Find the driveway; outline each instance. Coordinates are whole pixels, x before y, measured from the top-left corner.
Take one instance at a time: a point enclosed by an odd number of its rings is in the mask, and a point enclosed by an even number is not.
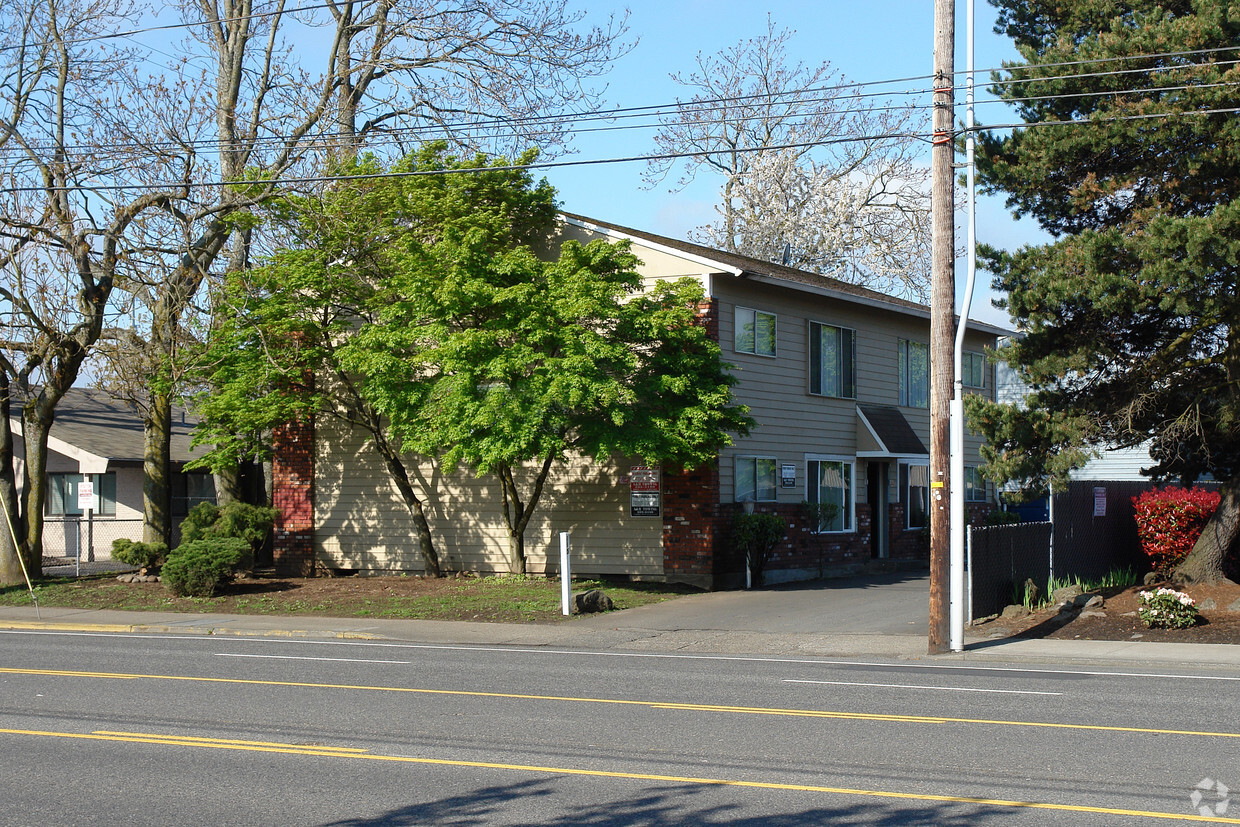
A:
[[[887,635],[928,636],[929,572],[898,572],[787,584],[745,591],[718,592],[688,596],[664,603],[628,610],[612,620],[617,626],[663,631],[693,630],[815,635]]]

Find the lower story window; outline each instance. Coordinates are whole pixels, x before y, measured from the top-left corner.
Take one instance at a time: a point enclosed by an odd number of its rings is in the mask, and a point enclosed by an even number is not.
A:
[[[48,473],[47,514],[53,516],[80,516],[85,512],[79,507],[79,496],[81,484],[85,481],[92,482],[97,503],[97,515],[114,516],[116,505],[116,474],[112,473],[86,475],[71,473]]]
[[[909,529],[922,528],[928,525],[929,513],[929,465],[901,464],[900,469],[902,498],[905,504],[906,524]]]
[[[772,458],[740,456],[735,459],[735,502],[768,502],[776,500],[776,459]]]
[[[184,516],[195,506],[203,502],[216,503],[214,477],[208,473],[179,473],[172,476],[172,512],[174,516]]]
[[[825,506],[820,512],[819,532],[847,532],[853,530],[853,517],[854,465],[851,461],[821,458],[807,459],[807,499],[811,504]]]

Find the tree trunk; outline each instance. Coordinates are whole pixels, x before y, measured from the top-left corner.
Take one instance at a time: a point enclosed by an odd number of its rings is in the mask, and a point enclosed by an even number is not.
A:
[[[172,423],[172,405],[171,396],[164,392],[152,390],[149,395],[144,420],[143,541],[147,543],[163,543],[171,546],[172,540],[170,439]]]
[[[1240,476],[1232,478],[1221,491],[1221,498],[1218,508],[1207,523],[1202,533],[1189,554],[1174,570],[1172,578],[1175,582],[1188,584],[1197,583],[1209,584],[1229,581],[1226,575],[1228,560],[1234,563],[1236,554],[1240,548]]]
[[[218,468],[213,473],[216,497],[216,503],[221,506],[231,502],[239,502],[243,501],[240,469],[238,465],[232,465],[227,467]]]
[[[372,438],[389,471],[410,513],[420,553],[423,559],[425,576],[437,578],[442,576],[440,564],[422,502],[415,492],[403,462],[390,445],[376,429],[371,429]]]
[[[0,507],[4,512],[5,521],[0,527],[0,586],[10,586],[24,583],[24,576],[18,556],[21,532],[21,524],[16,481],[14,443],[10,419],[11,408],[10,385],[7,374],[0,370]]]
[[[23,485],[25,536],[19,535],[21,546],[20,551],[28,572],[32,578],[41,576],[43,518],[46,489],[48,438],[54,415],[54,408],[61,394],[57,394],[54,401],[41,393],[38,397],[27,402],[23,409],[23,438],[25,454]]]
[[[500,465],[496,470],[501,481],[502,503],[509,534],[509,565],[511,574],[523,576],[527,573],[527,564],[525,552],[524,533],[540,499],[542,490],[554,459],[554,455],[548,455],[543,461],[527,503],[522,504],[511,465]]]

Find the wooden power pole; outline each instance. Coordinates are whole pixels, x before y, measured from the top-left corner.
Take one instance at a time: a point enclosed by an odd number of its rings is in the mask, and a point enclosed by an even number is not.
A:
[[[933,131],[931,166],[932,190],[932,271],[930,353],[930,551],[929,654],[948,652],[950,631],[948,606],[950,533],[949,460],[949,407],[953,391],[954,281],[954,78],[955,0],[935,0]]]

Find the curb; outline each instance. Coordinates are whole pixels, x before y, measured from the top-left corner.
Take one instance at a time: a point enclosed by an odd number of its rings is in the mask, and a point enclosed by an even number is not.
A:
[[[246,630],[217,626],[192,627],[139,624],[109,624],[42,621],[0,621],[0,631],[65,631],[92,633],[114,633],[175,634],[224,637],[321,638],[351,640],[386,640],[390,639],[381,635],[359,632],[316,631],[280,629],[264,630]]]

